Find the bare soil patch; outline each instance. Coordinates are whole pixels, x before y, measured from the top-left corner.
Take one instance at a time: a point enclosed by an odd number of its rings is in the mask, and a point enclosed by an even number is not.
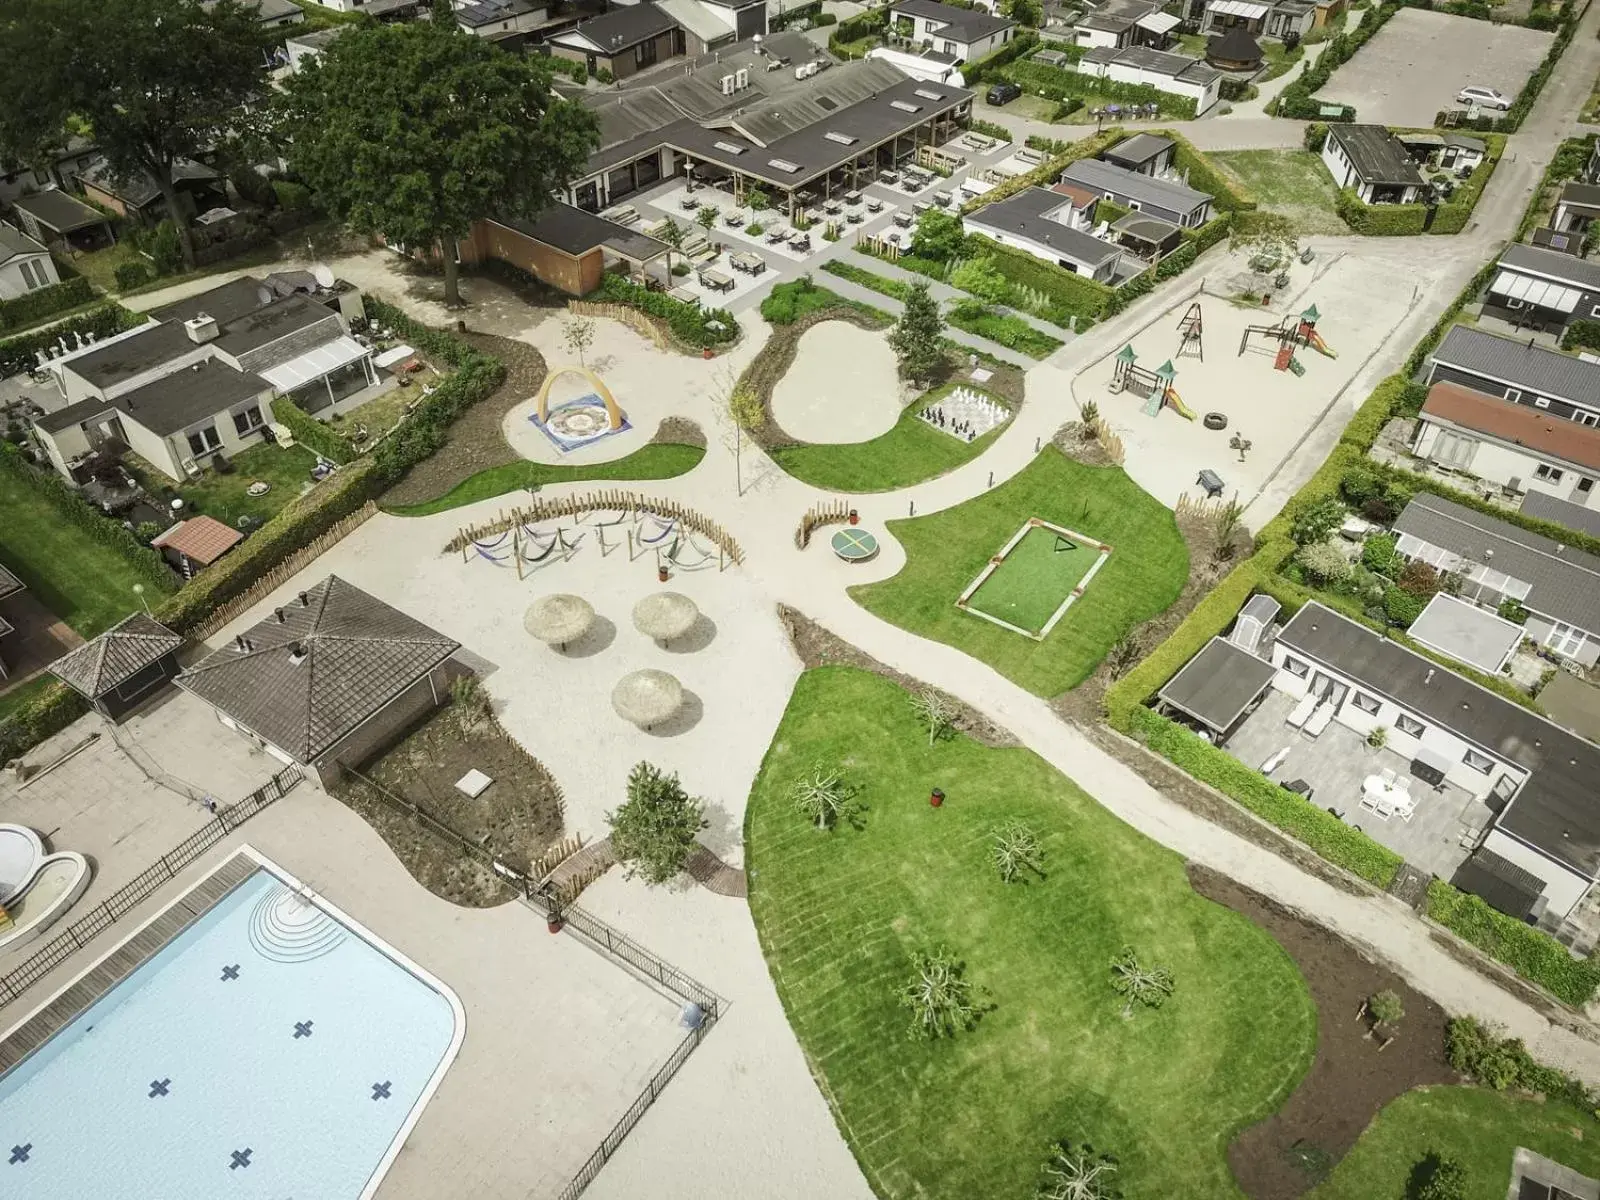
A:
[[[514,894],[499,877],[449,839],[372,793],[372,783],[416,807],[425,815],[492,854],[496,860],[526,874],[563,832],[562,790],[544,766],[490,719],[463,733],[452,704],[434,711],[394,746],[365,765],[358,776],[347,776],[337,789],[338,797],[372,824],[419,883],[444,899],[473,908],[506,903]],[[455,783],[475,767],[494,781],[475,799],[456,789]]]
[[[414,467],[380,499],[383,506],[424,503],[442,495],[478,471],[520,460],[500,430],[506,413],[519,402],[533,395],[544,381],[548,369],[541,353],[528,343],[484,333],[455,334],[484,353],[502,360],[507,371],[503,384],[481,402],[467,409],[448,429],[445,442],[436,453]]]
[[[1273,1115],[1239,1133],[1229,1147],[1228,1159],[1238,1183],[1251,1200],[1293,1200],[1315,1186],[1349,1150],[1382,1107],[1413,1087],[1461,1082],[1444,1057],[1445,1013],[1434,1002],[1407,986],[1401,978],[1369,961],[1343,939],[1205,867],[1189,864],[1189,880],[1199,893],[1245,916],[1271,934],[1297,964],[1309,987],[1319,1012],[1317,1053],[1312,1067],[1285,1104]],[[1399,995],[1405,1012],[1386,1048],[1367,1036],[1369,1023],[1358,1016],[1365,999],[1384,989]]]

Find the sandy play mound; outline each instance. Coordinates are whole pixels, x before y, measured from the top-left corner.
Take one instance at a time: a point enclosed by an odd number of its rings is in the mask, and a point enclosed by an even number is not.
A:
[[[894,356],[883,333],[866,331],[841,321],[828,320],[808,329],[800,339],[796,361],[774,390],[771,404],[778,422],[791,437],[814,443],[845,443],[867,441],[892,429],[902,410],[900,386],[896,376]]]

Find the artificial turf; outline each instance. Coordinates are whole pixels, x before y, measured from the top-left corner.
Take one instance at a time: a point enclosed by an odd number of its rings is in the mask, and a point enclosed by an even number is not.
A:
[[[1004,620],[1035,634],[1046,624],[1099,557],[1101,552],[1040,525],[1031,528],[969,599],[968,606]]]
[[[930,425],[918,416],[919,410],[943,398],[958,385],[949,383],[920,396],[905,408],[894,426],[888,432],[866,442],[835,444],[799,444],[775,448],[770,455],[779,466],[800,481],[825,490],[854,494],[895,490],[931,479],[958,467],[986,450],[1005,426],[1001,426],[968,443]]]
[[[851,589],[851,595],[869,611],[916,634],[949,644],[985,662],[1035,694],[1054,697],[1087,678],[1114,643],[1138,624],[1159,614],[1178,598],[1189,572],[1188,551],[1171,512],[1135,484],[1120,467],[1088,467],[1048,446],[1029,466],[1008,481],[960,505],[925,516],[888,522],[888,529],[906,549],[906,563],[893,578]],[[1038,517],[1114,546],[1113,553],[1069,613],[1042,641],[1025,638],[956,608],[955,601],[988,561],[1029,517]]]
[[[61,515],[58,509],[16,473],[0,470],[0,562],[13,571],[41,603],[84,638],[91,638],[139,607],[141,600],[133,587],[143,583],[147,589],[146,599],[155,602],[144,576],[122,555]]]
[[[1191,890],[1180,859],[1122,823],[1029,750],[987,748],[961,735],[932,745],[897,684],[859,669],[827,666],[802,674],[753,790],[745,824],[751,907],[773,979],[814,1073],[869,1181],[884,1200],[1025,1200],[1032,1197],[1050,1139],[1084,1140],[1122,1160],[1115,1182],[1126,1197],[1240,1198],[1224,1156],[1232,1134],[1280,1105],[1309,1066],[1317,1040],[1314,1004],[1292,961],[1263,930]],[[993,1004],[973,1030],[933,1044],[913,1040],[894,992],[907,979],[914,950],[947,945]],[[788,798],[792,782],[815,764],[841,769],[862,808],[854,821],[820,833]],[[1177,991],[1163,1007],[1123,1019],[1108,964],[1123,944],[1174,973]],[[989,834],[1010,819],[1028,823],[1044,846],[1044,877],[1006,885],[989,862]],[[932,785],[947,793],[941,809],[928,806]]]
[[[1525,1147],[1592,1177],[1600,1176],[1600,1133],[1593,1115],[1556,1100],[1539,1100],[1473,1087],[1416,1088],[1387,1105],[1324,1183],[1309,1194],[1306,1200],[1370,1200],[1411,1195],[1408,1184],[1413,1168],[1431,1152],[1457,1159],[1466,1174],[1465,1200],[1505,1200],[1516,1147]]]

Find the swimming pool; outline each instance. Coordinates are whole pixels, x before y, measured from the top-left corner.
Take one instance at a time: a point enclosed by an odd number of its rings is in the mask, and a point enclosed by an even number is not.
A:
[[[308,901],[269,869],[258,870],[0,1080],[0,1195],[9,1200],[121,1200],[209,1200],[222,1196],[261,1200],[354,1200],[371,1195],[460,1044],[461,1008],[454,996],[321,901]]]

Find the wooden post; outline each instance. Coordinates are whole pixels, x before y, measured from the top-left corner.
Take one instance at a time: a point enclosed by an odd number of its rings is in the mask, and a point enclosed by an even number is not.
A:
[[[520,549],[521,539],[521,525],[513,527],[513,550],[518,580],[523,582],[523,561]]]

